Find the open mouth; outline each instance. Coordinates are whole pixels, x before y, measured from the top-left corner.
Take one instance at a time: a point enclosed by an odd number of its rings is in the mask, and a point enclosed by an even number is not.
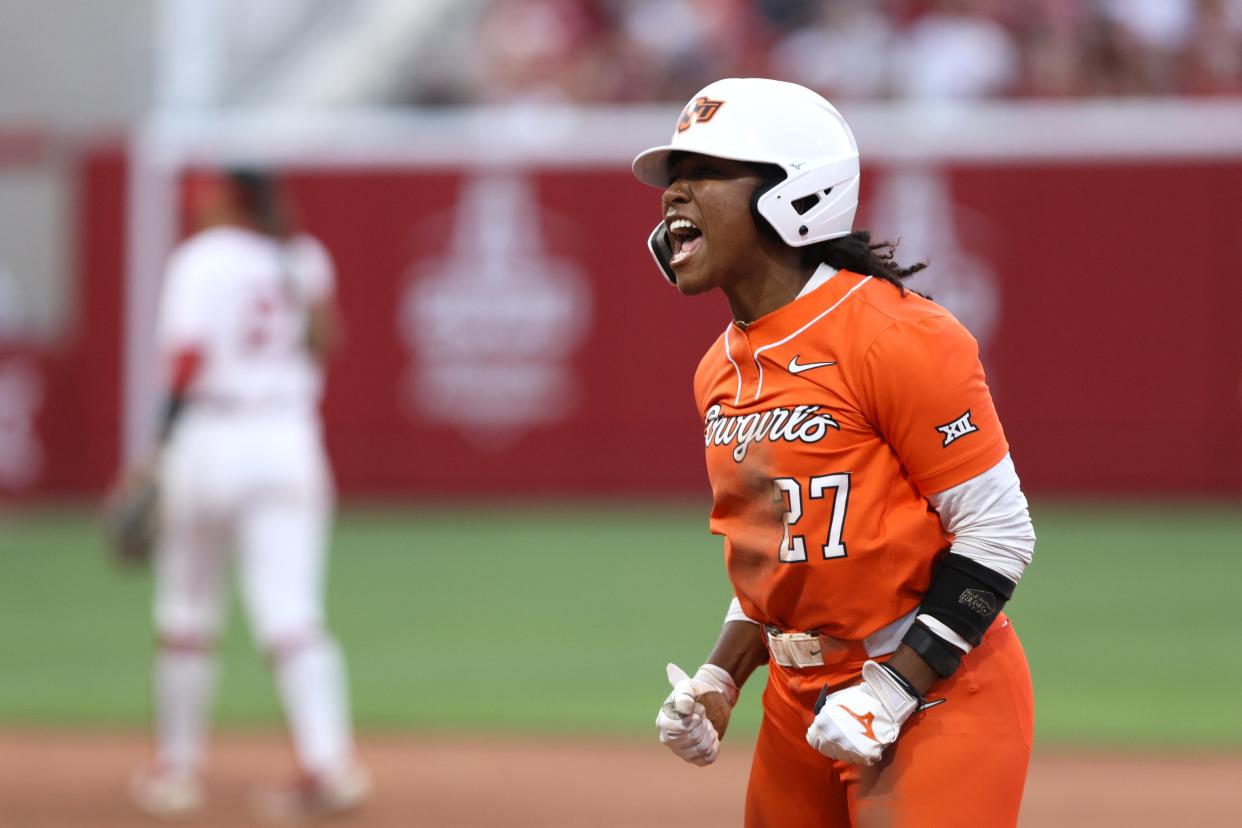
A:
[[[668,228],[672,249],[670,264],[676,265],[684,261],[701,247],[703,239],[701,230],[688,219],[679,218],[669,222]]]

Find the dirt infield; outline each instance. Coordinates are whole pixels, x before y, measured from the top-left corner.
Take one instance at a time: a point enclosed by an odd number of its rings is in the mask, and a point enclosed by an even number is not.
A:
[[[589,741],[484,743],[415,736],[384,736],[365,739],[361,752],[377,778],[377,796],[365,811],[341,824],[359,828],[581,826],[596,828],[654,828],[658,826],[739,826],[750,746],[729,744],[716,767],[704,770],[682,764],[654,745]],[[1065,754],[1038,753],[1031,772],[1022,823],[1025,828],[1075,828],[1079,826],[1235,826],[1242,823],[1242,757],[1159,760],[1137,756]],[[7,828],[129,828],[157,824],[133,813],[123,795],[125,777],[144,758],[145,738],[131,733],[82,734],[0,731],[0,827]],[[201,828],[239,828],[253,824],[246,812],[247,791],[255,785],[280,780],[291,764],[281,736],[227,734],[216,737],[208,780],[211,802],[204,815],[179,824]]]

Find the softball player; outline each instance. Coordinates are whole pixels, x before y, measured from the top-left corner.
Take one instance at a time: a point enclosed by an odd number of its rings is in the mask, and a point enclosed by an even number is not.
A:
[[[892,248],[853,228],[859,189],[859,157],[854,137],[841,115],[822,97],[797,85],[762,79],[725,79],[705,87],[683,110],[670,144],[640,153],[632,168],[642,182],[663,188],[663,218],[648,241],[663,274],[686,295],[721,289],[734,317],[703,359],[694,378],[713,496],[711,531],[724,537],[726,566],[735,594],[713,652],[692,678],[669,664],[673,689],[657,716],[659,739],[680,757],[703,766],[713,762],[737,692],[754,669],[766,661],[770,672],[745,806],[747,826],[999,826],[1016,824],[1031,744],[1033,699],[1026,657],[1002,608],[1031,557],[1035,541],[1027,509],[971,335],[946,310],[902,285],[921,265],[902,269],[892,260]]]
[[[317,411],[322,382],[321,360],[331,340],[333,267],[326,251],[313,237],[289,234],[273,181],[257,173],[239,172],[198,181],[196,213],[206,227],[175,249],[167,270],[158,318],[159,345],[169,367],[169,391],[156,467],[161,491],[161,531],[155,557],[155,623],[158,645],[154,668],[155,756],[152,766],[133,780],[131,794],[138,807],[157,816],[181,816],[199,807],[205,732],[215,680],[214,648],[224,612],[226,563],[235,558],[243,600],[255,636],[270,660],[302,774],[297,785],[266,792],[255,802],[265,815],[282,820],[350,809],[364,799],[368,785],[354,758],[344,666],[338,646],[324,627],[322,591],[333,494]]]

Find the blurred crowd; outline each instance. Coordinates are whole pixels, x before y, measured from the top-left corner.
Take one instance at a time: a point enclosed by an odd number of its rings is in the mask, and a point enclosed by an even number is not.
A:
[[[487,0],[471,34],[472,48],[444,64],[451,70],[420,73],[408,96],[413,103],[519,101],[623,102],[683,99],[709,81],[725,76],[769,76],[800,82],[836,99],[1038,97],[1110,95],[1217,95],[1242,93],[1242,0]]]

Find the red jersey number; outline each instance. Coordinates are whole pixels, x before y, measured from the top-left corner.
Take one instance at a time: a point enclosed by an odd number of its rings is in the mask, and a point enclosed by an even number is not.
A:
[[[242,335],[243,350],[252,353],[272,353],[285,350],[293,344],[288,334],[292,327],[289,317],[292,309],[286,299],[277,291],[263,291],[254,295],[246,312]]]

